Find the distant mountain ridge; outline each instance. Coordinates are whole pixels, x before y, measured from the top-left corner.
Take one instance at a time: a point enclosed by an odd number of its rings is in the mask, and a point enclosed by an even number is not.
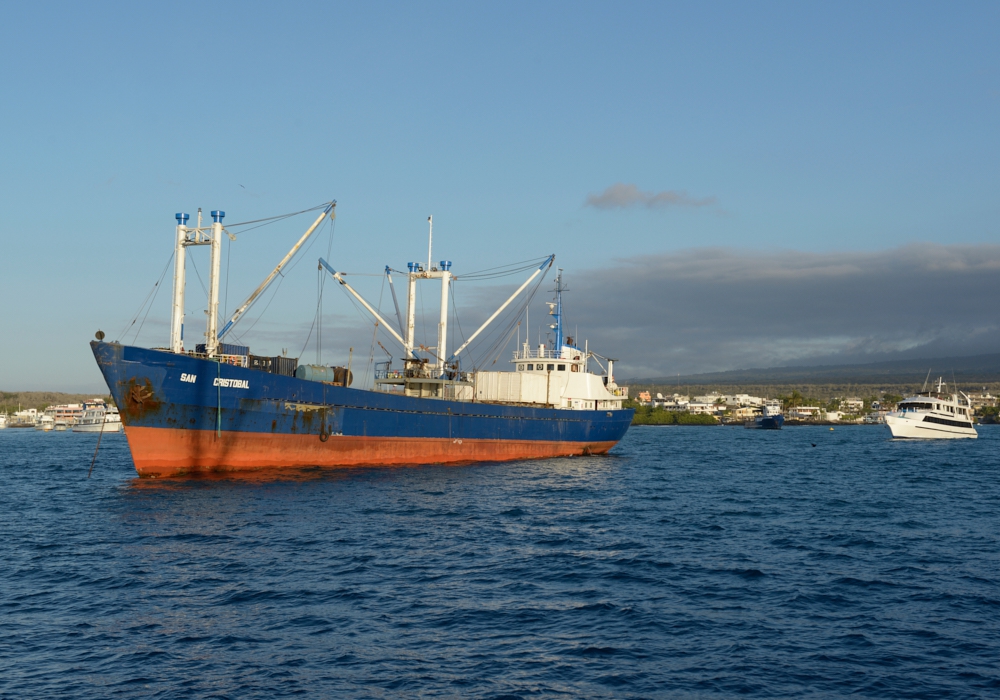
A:
[[[749,384],[837,384],[922,383],[930,369],[931,379],[941,376],[950,382],[953,376],[960,385],[1000,383],[1000,353],[961,357],[924,358],[884,361],[866,364],[806,366],[790,366],[734,370],[719,372],[629,380],[632,384],[665,385],[680,384],[701,385],[724,384],[728,385]]]

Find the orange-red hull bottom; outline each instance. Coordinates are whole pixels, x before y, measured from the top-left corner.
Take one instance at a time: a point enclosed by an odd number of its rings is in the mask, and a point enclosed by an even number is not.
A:
[[[214,431],[138,427],[125,427],[136,470],[141,477],[166,477],[190,474],[284,468],[381,466],[398,466],[516,460],[605,453],[615,445],[616,441],[592,443],[433,438],[397,438],[342,436],[334,435],[322,442],[317,435],[298,435],[237,432],[223,432],[219,435]]]

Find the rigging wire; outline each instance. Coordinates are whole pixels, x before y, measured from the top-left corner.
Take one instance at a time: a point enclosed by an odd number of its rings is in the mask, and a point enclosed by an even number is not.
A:
[[[366,367],[361,386],[367,386],[368,376],[369,372],[372,368],[374,359],[374,348],[377,341],[377,335],[380,324],[378,320],[374,320],[373,336],[371,345],[369,361]],[[383,299],[385,284],[385,278],[384,275],[378,303],[376,309],[381,316],[381,304]]]
[[[153,286],[128,324],[120,332],[116,338],[115,342],[119,341],[128,331],[131,326],[134,325],[146,304],[155,293],[167,270],[174,257],[174,253],[172,252],[158,281]]]
[[[152,308],[162,282],[165,276],[170,261],[168,259],[168,262],[161,274],[160,278],[154,286],[155,291],[154,292],[151,300],[141,323],[133,339],[133,344],[135,344],[148,315]],[[171,260],[173,259],[173,255],[171,255]]]
[[[245,233],[251,230],[302,214],[318,210],[327,207],[330,203],[325,203],[311,208],[292,213],[274,216],[261,219],[242,222],[227,225],[226,228],[230,229],[241,226],[246,226],[252,224],[260,224],[260,226],[254,226],[239,233]]]
[[[498,357],[490,364],[495,364],[499,357],[499,353],[504,349],[517,326],[521,315],[531,302],[545,278],[545,275],[541,275],[524,299],[519,305],[504,315],[508,320],[504,326],[498,326],[490,332],[483,342],[484,344],[491,337],[496,338],[487,346],[477,344],[477,348],[485,348],[476,355],[473,364],[473,370],[486,365],[483,364],[495,351]]]
[[[420,295],[421,313],[421,318],[422,322],[421,327],[421,337],[423,341],[422,345],[427,348],[427,332],[426,328],[427,324],[426,315],[424,305],[424,300],[423,295]],[[415,296],[417,294],[417,290],[415,288],[414,292]]]
[[[242,335],[246,335],[261,319],[274,299],[284,280],[297,266],[305,257],[305,255],[316,241],[316,237],[311,237],[308,243],[304,249],[296,253],[296,257],[288,268],[278,273],[279,281],[275,287],[267,304],[264,309],[253,322],[250,327],[242,331],[242,334],[237,334],[233,328],[228,331],[238,338]],[[256,305],[260,298],[258,296],[247,310],[248,311]],[[201,281],[200,274],[199,281]]]
[[[303,357],[312,335],[313,330],[317,328],[317,365],[321,360],[322,308],[322,303],[326,277],[321,266],[317,264],[317,296],[316,311],[308,333],[298,357]],[[330,257],[335,224],[335,220],[329,225],[328,250],[327,257]]]
[[[227,240],[227,257],[226,280],[224,303],[224,309],[223,318],[228,317],[228,293],[230,277],[230,260],[231,256],[232,240]]]
[[[208,296],[208,291],[201,277],[196,264],[192,257],[191,262],[192,266],[195,271],[198,280],[204,293],[205,293],[206,297]]]
[[[468,280],[471,279],[491,279],[520,273],[538,266],[542,261],[546,260],[548,256],[544,256],[533,260],[528,260],[464,274],[455,277]]]
[[[319,313],[320,289],[320,278],[322,271],[318,265],[317,274],[317,310],[302,348],[298,356],[303,357],[307,346],[311,338],[312,332],[316,324]]]
[[[322,303],[324,290],[327,277],[321,267],[322,266],[318,266],[318,273],[320,276],[318,283],[317,350],[317,364],[321,364],[322,334]],[[333,239],[335,233],[336,219],[329,220],[328,231],[327,261],[331,256]]]
[[[453,317],[455,324],[462,339],[463,343],[466,341],[466,337],[462,328],[461,327],[458,313],[457,302],[455,296],[455,286],[453,283],[450,289],[452,301]]]
[[[250,327],[243,331],[241,335],[245,335],[250,332],[261,319],[273,301],[285,278],[284,275],[279,275],[280,279],[265,307],[258,317],[251,323]]]

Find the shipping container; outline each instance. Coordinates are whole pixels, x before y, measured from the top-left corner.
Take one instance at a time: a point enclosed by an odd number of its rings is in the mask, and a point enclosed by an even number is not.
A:
[[[240,355],[245,356],[249,355],[249,347],[241,346],[233,344],[219,343],[217,350],[217,354],[232,355]],[[205,344],[196,344],[196,353],[205,354],[207,349]]]
[[[272,358],[271,372],[281,375],[291,377],[295,377],[298,364],[297,358],[290,358],[282,356],[277,356]]]
[[[274,358],[261,356],[249,355],[248,368],[269,372],[273,371]]]

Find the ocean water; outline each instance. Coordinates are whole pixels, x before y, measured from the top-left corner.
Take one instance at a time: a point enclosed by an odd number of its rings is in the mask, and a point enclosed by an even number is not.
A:
[[[884,428],[861,426],[753,431],[737,428],[634,427],[610,456],[451,467],[304,472],[294,475],[160,481],[136,479],[123,435],[104,436],[91,479],[85,477],[98,436],[8,429],[0,434],[0,698],[120,698],[447,697],[517,698],[790,697],[1000,697],[1000,427],[981,427],[979,441],[892,442]]]

